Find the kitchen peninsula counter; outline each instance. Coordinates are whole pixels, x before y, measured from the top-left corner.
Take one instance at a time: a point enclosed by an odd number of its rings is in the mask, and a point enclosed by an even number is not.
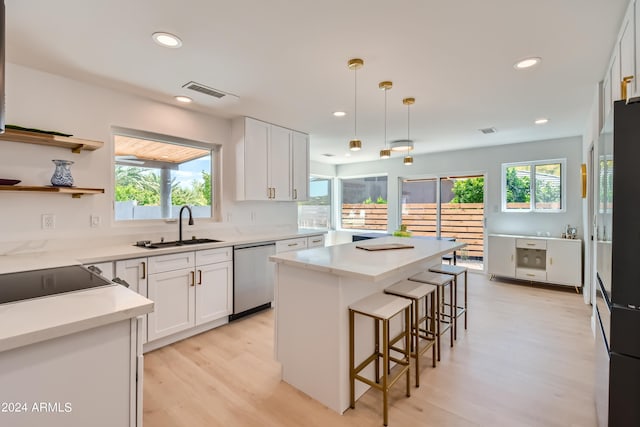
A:
[[[349,407],[348,306],[359,299],[384,290],[387,286],[411,276],[441,262],[442,255],[458,250],[467,244],[460,242],[391,237],[273,255],[270,259],[276,263],[276,298],[275,346],[276,358],[282,365],[282,379],[337,412],[342,413]],[[367,322],[359,316],[356,322],[356,362],[362,360],[373,350],[373,332],[371,322]],[[395,244],[412,245],[413,248],[371,251],[356,248],[382,244]],[[369,387],[358,382],[355,397],[362,395]]]

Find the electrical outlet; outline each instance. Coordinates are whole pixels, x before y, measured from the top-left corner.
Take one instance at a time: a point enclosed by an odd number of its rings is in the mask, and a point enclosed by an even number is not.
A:
[[[56,219],[54,214],[42,214],[41,218],[42,224],[42,229],[49,230],[55,229],[56,221]]]
[[[101,217],[98,215],[91,215],[90,218],[90,224],[92,228],[96,228],[100,226],[101,224]]]

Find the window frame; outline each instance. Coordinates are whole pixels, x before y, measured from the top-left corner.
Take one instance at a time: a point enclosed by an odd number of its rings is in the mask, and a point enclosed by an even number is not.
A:
[[[327,180],[329,188],[329,210],[328,227],[324,227],[312,228],[313,229],[330,231],[331,230],[335,230],[335,221],[334,223],[336,197],[335,196],[335,185],[336,177],[317,174],[309,174],[309,184],[311,183],[312,179]],[[298,227],[304,228],[306,227],[301,227],[299,222],[300,218],[298,216]],[[298,202],[299,207],[301,202]],[[309,198],[311,197],[309,193]]]
[[[339,224],[336,223],[335,229],[340,231],[357,232],[382,232],[384,230],[379,230],[364,228],[357,229],[355,228],[344,228],[342,222],[343,189],[343,181],[346,180],[377,177],[387,177],[387,228],[384,232],[388,232],[390,226],[390,222],[389,218],[390,214],[389,191],[389,173],[371,173],[367,174],[348,176],[339,176],[335,181],[336,185],[337,201],[335,208],[336,216],[336,220]]]
[[[502,163],[501,168],[501,211],[504,213],[525,213],[529,212],[542,213],[562,213],[566,212],[566,178],[567,174],[566,169],[566,158],[557,158],[555,159],[546,159],[542,160],[518,162]],[[535,207],[536,203],[536,183],[535,174],[536,166],[545,165],[549,164],[560,164],[560,209],[540,209]],[[509,167],[530,166],[530,197],[529,208],[516,209],[514,208],[507,208],[507,203],[506,172]]]
[[[196,218],[200,221],[215,222],[221,222],[221,169],[222,145],[200,141],[148,131],[139,130],[116,126],[111,126],[111,135],[112,147],[110,155],[111,175],[111,220],[115,225],[129,226],[135,224],[150,224],[173,223],[177,222],[178,218],[129,219],[118,220],[115,216],[115,188],[116,184],[115,169],[116,164],[115,157],[115,136],[120,136],[144,139],[175,145],[181,145],[208,150],[211,152],[211,211],[210,216]]]

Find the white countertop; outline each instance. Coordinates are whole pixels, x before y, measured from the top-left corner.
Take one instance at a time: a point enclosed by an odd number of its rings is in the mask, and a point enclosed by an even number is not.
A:
[[[99,239],[93,247],[71,248],[63,250],[34,252],[16,255],[6,255],[0,256],[0,274],[39,269],[81,264],[88,264],[109,261],[136,258],[207,249],[219,248],[251,243],[280,240],[326,234],[320,230],[300,230],[291,232],[238,234],[231,233],[197,237],[209,237],[223,241],[219,242],[155,249],[151,249],[133,246],[135,242],[119,244],[101,245]]]
[[[577,239],[569,239],[565,238],[548,236],[526,235],[501,234],[489,234],[489,236],[502,237],[520,238],[527,239],[550,240],[555,240],[570,241],[581,242],[581,239],[575,238]]]
[[[427,240],[416,238],[392,237],[374,239],[326,247],[314,248],[292,252],[288,252],[271,256],[270,260],[287,265],[349,277],[372,281],[382,280],[400,270],[433,257],[438,257],[466,246],[466,243],[440,240]],[[356,248],[356,246],[387,244],[388,243],[397,243],[414,245],[412,249],[399,249],[376,251],[369,251]]]
[[[3,304],[0,304],[0,352],[138,316],[153,311],[153,302],[146,298],[120,285],[112,285]],[[224,241],[220,242],[158,249],[150,249],[133,246],[135,242],[119,244],[101,245],[99,240],[94,243],[92,247],[74,248],[0,256],[0,274],[65,266],[144,257],[199,250],[232,246],[241,244],[280,240],[324,234],[321,230],[300,230],[291,232],[238,234],[230,233],[213,237]]]
[[[138,316],[153,311],[153,302],[142,296],[120,285],[106,286],[10,303],[0,305],[0,352],[97,327]]]

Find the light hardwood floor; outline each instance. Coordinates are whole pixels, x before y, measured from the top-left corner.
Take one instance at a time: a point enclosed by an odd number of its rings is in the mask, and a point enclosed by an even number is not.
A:
[[[465,332],[461,327],[455,348],[444,345],[441,363],[435,368],[431,366],[430,352],[425,353],[421,369],[421,387],[413,388],[410,399],[404,396],[402,383],[395,386],[390,399],[389,425],[406,427],[423,426],[574,426],[587,427],[596,425],[593,401],[594,344],[590,328],[591,309],[573,289],[568,291],[490,280],[483,274],[469,274],[469,329]],[[144,400],[144,427],[257,426],[382,426],[381,393],[371,389],[356,404],[356,409],[338,415],[280,380],[280,367],[273,359],[273,311],[267,311],[149,353],[145,355]]]

